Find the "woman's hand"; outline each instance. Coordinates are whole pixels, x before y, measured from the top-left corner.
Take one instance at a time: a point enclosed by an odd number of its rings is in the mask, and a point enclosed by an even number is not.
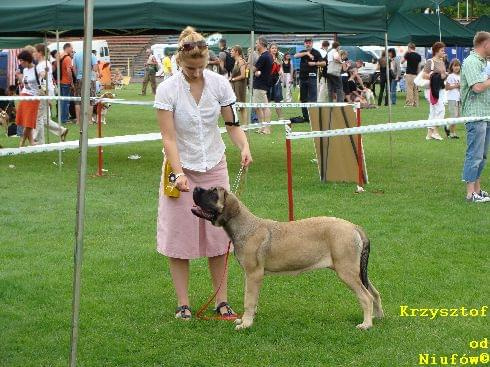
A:
[[[188,183],[188,180],[186,175],[182,175],[178,177],[175,182],[175,185],[179,191],[185,192],[189,192],[190,191]]]
[[[243,167],[247,167],[251,164],[253,160],[248,145],[247,147],[243,148],[241,152],[241,164]]]

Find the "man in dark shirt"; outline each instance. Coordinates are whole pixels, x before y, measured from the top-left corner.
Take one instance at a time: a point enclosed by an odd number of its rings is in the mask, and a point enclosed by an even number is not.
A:
[[[255,103],[268,103],[267,96],[267,92],[270,88],[273,60],[271,55],[267,49],[267,40],[263,37],[259,37],[256,42],[256,49],[260,56],[257,60],[253,69],[254,70],[253,87],[253,94],[252,101]],[[257,108],[256,111],[259,122],[270,122],[271,114],[269,108]],[[265,134],[270,134],[270,128],[267,126],[258,131]]]
[[[419,103],[418,90],[414,82],[419,70],[419,65],[421,61],[421,57],[415,50],[415,44],[409,43],[407,52],[404,56],[404,60],[406,61],[406,71],[405,75],[406,93],[406,100],[405,107],[418,107]]]
[[[318,68],[326,65],[325,60],[324,62],[319,51],[313,48],[313,42],[311,38],[305,38],[304,43],[305,49],[299,52],[294,55],[295,58],[301,58],[300,65],[300,73],[299,77],[300,81],[300,100],[302,103],[309,102],[317,102],[317,78]],[[302,112],[304,121],[309,121],[308,111],[307,108],[302,108]]]

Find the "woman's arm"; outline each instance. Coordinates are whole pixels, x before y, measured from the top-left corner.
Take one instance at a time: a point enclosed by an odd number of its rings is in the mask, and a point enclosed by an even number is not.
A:
[[[241,166],[248,167],[252,162],[252,157],[250,151],[248,142],[245,134],[243,130],[238,126],[230,126],[226,125],[227,131],[234,145],[238,147],[241,153]],[[231,106],[221,107],[221,113],[225,121],[230,121],[230,122],[234,120],[234,115]]]
[[[174,124],[173,112],[165,110],[159,109],[157,111],[157,118],[162,136],[164,150],[166,158],[169,162],[172,168],[172,171],[176,174],[183,173],[176,141],[176,134]],[[189,187],[187,179],[185,175],[184,175],[177,178],[175,184],[179,191],[189,191]]]
[[[244,61],[240,66],[240,75],[236,77],[232,78],[231,79],[232,82],[241,80],[246,79],[246,64]]]

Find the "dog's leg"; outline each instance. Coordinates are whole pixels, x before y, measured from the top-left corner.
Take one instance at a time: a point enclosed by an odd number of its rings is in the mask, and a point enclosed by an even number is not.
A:
[[[362,283],[358,272],[354,271],[351,269],[345,269],[345,270],[341,268],[337,269],[337,273],[341,280],[352,289],[357,296],[363,310],[364,318],[363,323],[357,325],[357,328],[363,330],[369,329],[372,325],[373,301],[373,297],[365,287]]]
[[[235,322],[236,326],[235,329],[238,330],[248,328],[252,326],[256,310],[260,287],[261,287],[264,273],[262,269],[251,273],[247,273],[246,277],[244,307],[244,313],[241,319],[237,319]]]
[[[381,318],[384,316],[384,312],[382,308],[381,299],[379,293],[369,280],[368,285],[369,285],[368,290],[371,294],[373,296],[374,310],[374,317],[377,318]]]

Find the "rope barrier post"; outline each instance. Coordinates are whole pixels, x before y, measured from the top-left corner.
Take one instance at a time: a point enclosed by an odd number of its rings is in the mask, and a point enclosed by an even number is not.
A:
[[[385,48],[386,70],[386,88],[388,104],[388,119],[389,123],[392,123],[392,110],[391,89],[391,81],[389,76],[390,74],[390,61],[388,51],[388,34],[389,33],[385,32]],[[393,168],[393,142],[392,133],[390,130],[389,134],[390,146],[390,152],[391,168]]]
[[[98,138],[102,138],[102,102],[98,102],[96,105],[97,119],[97,136]],[[98,146],[98,168],[97,173],[96,175],[100,177],[103,176],[103,148],[102,146]]]
[[[358,133],[357,138],[357,150],[358,172],[358,185],[362,188],[364,184],[363,166],[363,162],[362,141],[362,135]],[[361,127],[361,115],[360,102],[356,107],[356,109],[357,127]]]
[[[286,137],[286,145],[287,167],[287,175],[288,197],[288,203],[289,219],[290,221],[294,221],[294,211],[293,192],[292,183],[293,185],[292,172],[292,163],[291,144],[291,140]]]
[[[56,60],[57,70],[56,69],[57,77],[57,96],[60,97],[61,93],[61,85],[60,81],[61,77],[60,54],[60,48],[59,37],[60,33],[59,30],[56,30],[56,34],[57,52]],[[61,117],[61,101],[62,100],[58,99],[57,104],[57,121],[59,126],[62,126]],[[61,170],[62,162],[62,153],[60,149],[58,152],[58,162],[59,170]],[[60,137],[59,141],[61,142],[61,134]]]

